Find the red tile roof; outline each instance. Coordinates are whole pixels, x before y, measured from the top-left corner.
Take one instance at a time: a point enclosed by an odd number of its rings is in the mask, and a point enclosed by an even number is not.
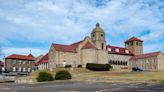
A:
[[[133,41],[138,41],[143,42],[143,41],[135,37],[133,37],[131,38],[126,41],[125,42],[125,43]]]
[[[83,49],[87,49],[92,48],[96,49],[96,47],[89,42],[88,42],[81,48]]]
[[[153,53],[148,53],[144,54],[136,55],[130,58],[130,60],[133,60],[146,58],[156,56],[157,56],[162,52],[151,52]]]
[[[31,54],[27,55],[30,57],[34,57],[33,58],[35,57]]]
[[[48,57],[48,52],[46,55],[42,57],[42,58],[37,64],[49,63],[48,62],[49,58]]]
[[[0,62],[0,66],[3,66],[5,64],[2,62]]]
[[[74,52],[75,54],[76,50],[76,46],[68,45],[56,44],[52,44],[55,49],[55,50],[59,51],[68,52]]]
[[[107,51],[109,47],[110,49],[111,47],[111,51],[108,51],[108,55],[109,54],[114,54],[127,55],[133,56],[134,54],[127,49],[126,48],[120,47],[115,46],[107,45],[106,49],[107,47]],[[116,49],[119,49],[119,52],[116,52]],[[128,50],[129,53],[126,53],[126,50]]]
[[[13,54],[9,56],[4,59],[12,59],[25,60],[34,61],[35,60],[34,57],[22,55],[14,54]]]
[[[55,50],[60,51],[67,52],[71,52],[75,53],[77,48],[79,44],[83,42],[84,40],[77,42],[70,45],[54,44],[55,43],[52,44],[55,49]],[[84,45],[83,49],[86,48],[95,48],[95,46],[94,46],[90,43],[89,42],[85,45]]]

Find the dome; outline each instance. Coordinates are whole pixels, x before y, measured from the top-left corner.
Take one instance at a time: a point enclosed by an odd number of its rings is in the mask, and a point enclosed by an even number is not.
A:
[[[99,23],[96,23],[96,28],[93,29],[92,33],[95,32],[103,32],[104,33],[103,29],[101,28]]]

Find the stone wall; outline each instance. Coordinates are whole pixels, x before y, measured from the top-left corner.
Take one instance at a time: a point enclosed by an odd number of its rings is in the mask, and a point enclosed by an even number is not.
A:
[[[113,67],[114,68],[128,68],[129,66],[129,58],[130,60],[131,56],[127,55],[112,54],[108,54],[108,63],[110,63]],[[116,62],[119,62],[117,65]]]
[[[130,67],[128,68],[136,67],[143,68],[141,69],[148,70],[158,70],[158,66],[157,63],[158,61],[157,56],[155,57],[151,57],[139,59],[133,60],[130,61]]]
[[[162,53],[160,53],[158,57],[158,67],[159,71],[160,69],[164,69],[164,54]]]
[[[27,72],[29,67],[30,69],[30,73],[34,68],[34,61],[22,60],[8,59],[6,59],[5,62],[5,68],[9,71],[13,71],[13,67],[17,68],[16,69],[16,71],[20,70],[18,68],[22,67],[21,68],[23,72],[23,68],[27,69],[26,70]],[[21,60],[21,64],[20,62]],[[14,61],[13,62],[13,60],[14,60]]]
[[[108,51],[104,50],[98,50],[97,52],[98,56],[97,54],[98,59],[97,57],[98,60],[97,60],[99,64],[107,64],[108,62]]]
[[[86,67],[86,64],[89,63],[97,63],[97,52],[96,54],[97,50],[95,49],[82,49],[81,53],[82,55],[81,60],[82,58],[82,66],[85,67]]]

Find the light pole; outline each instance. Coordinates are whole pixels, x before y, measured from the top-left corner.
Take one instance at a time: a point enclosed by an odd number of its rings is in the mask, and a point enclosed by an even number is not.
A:
[[[2,68],[2,73],[6,72],[5,71],[5,62],[6,64],[5,59],[5,55],[3,59],[4,64]]]

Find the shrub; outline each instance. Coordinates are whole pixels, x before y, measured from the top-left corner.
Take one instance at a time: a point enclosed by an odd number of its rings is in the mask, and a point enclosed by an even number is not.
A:
[[[99,64],[91,63],[87,63],[86,68],[90,70],[97,71],[108,71],[111,70],[109,69],[113,67],[109,64]]]
[[[60,70],[62,71],[58,71],[55,76],[55,80],[67,80],[72,78],[71,74],[66,70]]]
[[[69,65],[65,65],[65,68],[71,68],[73,66]]]
[[[81,68],[82,68],[82,65],[79,65],[76,67]]]
[[[37,80],[38,82],[47,81],[53,81],[53,77],[52,74],[45,72],[40,72],[38,75]]]

